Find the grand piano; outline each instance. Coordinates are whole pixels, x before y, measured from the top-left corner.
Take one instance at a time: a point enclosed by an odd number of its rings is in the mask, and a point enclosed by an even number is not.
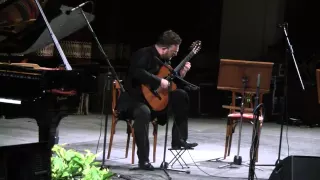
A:
[[[62,118],[75,113],[79,104],[80,98],[83,93],[95,93],[97,90],[97,77],[99,73],[98,64],[76,65],[71,64],[72,70],[66,70],[66,66],[59,56],[56,60],[56,64],[49,63],[50,67],[43,65],[48,64],[46,57],[39,61],[33,62],[32,61],[37,51],[53,43],[54,42],[51,36],[41,13],[34,0],[0,0],[0,81],[1,85],[0,92],[0,115],[4,118],[10,119],[15,118],[31,118],[37,121],[39,136],[39,142],[48,142],[51,148],[57,141],[58,136],[57,129]],[[65,12],[73,8],[62,4],[60,0],[39,0],[44,13],[54,33],[59,41],[86,27],[86,23],[80,13],[75,11],[69,14]],[[85,13],[90,23],[95,18],[91,13]]]

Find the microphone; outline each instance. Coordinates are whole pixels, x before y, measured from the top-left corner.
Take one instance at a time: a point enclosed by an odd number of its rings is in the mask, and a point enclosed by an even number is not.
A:
[[[70,9],[72,10],[67,10],[66,13],[68,15],[72,12],[80,8],[81,8],[88,3],[92,1],[87,1],[83,3],[74,8]]]
[[[288,27],[287,26],[289,25],[287,24],[289,23],[285,22],[281,24],[276,25],[278,26],[278,28]]]

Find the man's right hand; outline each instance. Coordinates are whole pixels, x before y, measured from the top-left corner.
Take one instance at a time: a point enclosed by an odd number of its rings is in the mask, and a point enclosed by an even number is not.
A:
[[[160,84],[161,88],[166,89],[168,88],[169,84],[169,82],[165,79],[161,79],[161,86]]]

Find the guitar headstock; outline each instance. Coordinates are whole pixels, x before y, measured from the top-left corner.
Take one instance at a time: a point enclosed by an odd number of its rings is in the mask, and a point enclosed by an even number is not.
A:
[[[194,41],[190,47],[190,48],[194,54],[196,54],[200,51],[201,47],[201,41],[199,40],[195,40],[197,41]]]

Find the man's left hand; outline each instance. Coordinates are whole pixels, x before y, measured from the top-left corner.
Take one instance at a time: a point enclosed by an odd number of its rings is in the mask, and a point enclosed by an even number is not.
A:
[[[191,67],[191,63],[190,62],[186,62],[185,66],[180,70],[180,76],[183,77],[185,76],[188,71],[189,71]]]

